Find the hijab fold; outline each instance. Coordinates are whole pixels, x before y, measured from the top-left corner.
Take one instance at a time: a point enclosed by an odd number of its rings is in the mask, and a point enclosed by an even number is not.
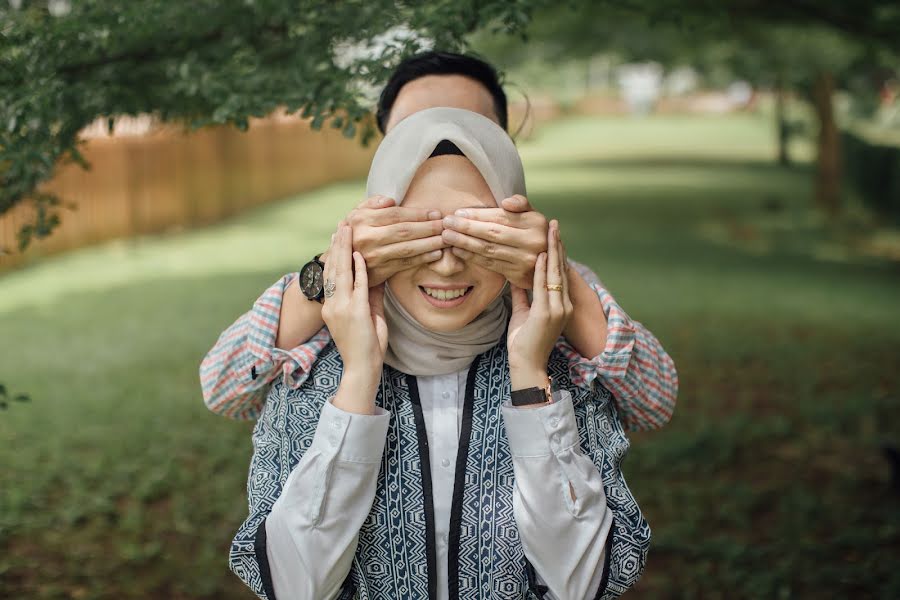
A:
[[[501,127],[483,115],[462,109],[439,107],[420,111],[404,119],[388,132],[377,149],[370,168],[367,184],[367,197],[380,194],[392,198],[400,205],[417,170],[442,142],[451,142],[473,163],[487,183],[498,206],[501,200],[516,194],[526,195],[523,167],[514,143]],[[386,282],[384,300],[385,316],[389,333],[389,340],[384,362],[402,372],[412,375],[439,375],[457,372],[468,366],[475,357],[499,343],[505,334],[511,310],[510,284],[508,280],[500,293],[473,321],[453,332],[438,332],[427,329],[404,308]]]

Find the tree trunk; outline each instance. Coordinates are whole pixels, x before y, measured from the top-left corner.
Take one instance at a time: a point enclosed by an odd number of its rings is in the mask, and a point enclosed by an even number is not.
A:
[[[815,204],[830,217],[834,217],[840,212],[841,172],[841,158],[839,132],[835,120],[832,100],[834,89],[834,77],[829,71],[823,71],[817,75],[813,88],[813,100],[815,111],[819,121],[818,154],[815,188]]]
[[[789,151],[790,130],[786,114],[786,92],[784,86],[784,80],[780,73],[776,76],[775,83],[775,115],[777,132],[778,154],[778,164],[782,166],[790,166],[791,162]]]

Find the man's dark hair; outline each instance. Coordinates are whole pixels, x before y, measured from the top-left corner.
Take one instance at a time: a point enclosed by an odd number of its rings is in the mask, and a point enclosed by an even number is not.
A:
[[[497,72],[490,64],[478,58],[471,56],[448,52],[428,51],[406,59],[397,66],[383,90],[379,98],[376,115],[378,129],[384,134],[390,113],[398,94],[404,85],[423,76],[432,75],[462,75],[475,80],[483,85],[493,97],[495,111],[501,125],[505,131],[508,125],[507,97],[501,86]]]

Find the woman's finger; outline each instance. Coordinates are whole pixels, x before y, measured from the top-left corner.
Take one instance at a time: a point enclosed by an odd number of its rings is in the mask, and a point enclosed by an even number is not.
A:
[[[331,259],[335,254],[337,233],[331,235],[331,241],[328,249],[326,253],[328,258],[325,261],[325,265],[323,271],[323,286],[327,286],[328,283],[334,281],[335,265],[335,260]],[[329,300],[327,294],[324,299],[324,303]],[[340,224],[338,227],[338,231],[340,231]]]
[[[564,309],[566,313],[565,318],[567,323],[574,309],[570,294],[569,273],[567,254],[565,247],[558,229],[556,230],[559,237],[559,245],[561,260],[561,267],[563,291],[563,297],[562,297]]]
[[[335,286],[335,296],[347,300],[351,297],[353,273],[352,259],[351,255],[352,239],[352,228],[342,221],[339,230],[337,238],[337,245],[333,259],[335,263],[334,282]]]
[[[368,278],[365,260],[360,252],[354,251],[352,255],[355,272],[353,284],[353,297],[355,302],[362,303],[368,305]]]
[[[538,257],[535,265],[534,280],[532,294],[531,314],[536,314],[545,319],[548,309],[548,292],[546,288],[547,274],[547,253],[542,252]]]
[[[548,248],[547,271],[547,285],[552,286],[557,286],[562,285],[562,278],[560,270],[560,254],[558,244],[558,221],[552,220],[548,229]],[[548,304],[551,315],[563,315],[563,310],[562,293],[559,291],[548,291]]]
[[[559,268],[561,275],[561,283],[563,287],[561,299],[563,299],[565,306],[565,300],[569,298],[568,268],[567,261],[567,256],[563,242],[562,243],[561,233],[557,222],[556,230],[557,244],[559,256]]]

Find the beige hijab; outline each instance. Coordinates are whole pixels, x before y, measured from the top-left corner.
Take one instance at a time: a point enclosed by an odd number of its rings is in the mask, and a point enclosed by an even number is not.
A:
[[[393,198],[400,205],[417,170],[430,156],[440,142],[446,140],[455,144],[479,171],[489,187],[496,202],[516,194],[526,194],[524,172],[518,152],[508,134],[494,122],[478,113],[456,108],[439,107],[420,111],[404,119],[388,132],[377,149],[370,168],[367,184],[367,197],[379,194]],[[474,357],[499,343],[505,332],[511,309],[508,281],[498,297],[474,320],[457,331],[444,333],[428,330],[406,311],[386,283],[384,301],[389,340],[385,363],[405,373],[413,375],[438,375],[456,372],[470,365]]]

